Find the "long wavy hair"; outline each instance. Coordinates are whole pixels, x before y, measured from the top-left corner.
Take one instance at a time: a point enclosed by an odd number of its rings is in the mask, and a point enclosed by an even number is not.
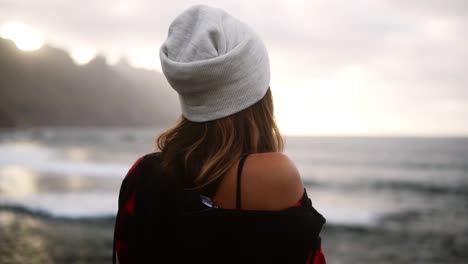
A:
[[[269,87],[264,97],[253,105],[237,113],[220,119],[203,122],[192,122],[181,116],[178,124],[159,135],[156,140],[156,145],[162,153],[162,170],[169,175],[182,172],[186,188],[201,190],[214,181],[221,178],[238,159],[244,154],[268,152],[282,152],[284,143],[275,120],[272,94]]]

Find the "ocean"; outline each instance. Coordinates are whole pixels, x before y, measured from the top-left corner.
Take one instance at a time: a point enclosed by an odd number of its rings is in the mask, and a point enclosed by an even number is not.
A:
[[[468,263],[468,138],[352,137],[286,137],[286,152],[298,167],[314,207],[328,219],[321,235],[324,250],[328,263],[445,263],[449,264]],[[113,228],[119,188],[123,178],[135,160],[142,155],[154,151],[154,139],[161,130],[156,129],[112,128],[39,128],[28,130],[5,130],[0,132],[0,263],[102,263],[111,261]]]

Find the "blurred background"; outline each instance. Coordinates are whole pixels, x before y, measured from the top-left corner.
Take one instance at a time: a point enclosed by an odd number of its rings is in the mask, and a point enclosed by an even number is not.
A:
[[[271,86],[275,102],[277,120],[286,140],[286,152],[297,164],[314,205],[328,220],[322,234],[325,254],[329,263],[468,263],[468,25],[468,2],[464,0],[367,0],[351,1],[327,0],[172,1],[146,0],[80,0],[0,0],[0,263],[103,263],[111,261],[114,220],[121,181],[136,158],[155,150],[154,139],[160,132],[174,124],[180,113],[177,97],[161,72],[158,51],[166,37],[170,22],[189,5],[202,3],[221,8],[253,27],[263,39],[269,51],[272,75]]]

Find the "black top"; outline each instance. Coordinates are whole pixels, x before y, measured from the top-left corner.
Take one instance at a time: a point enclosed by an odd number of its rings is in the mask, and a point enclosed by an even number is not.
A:
[[[129,249],[136,257],[136,263],[155,263],[160,259],[172,263],[305,263],[310,252],[315,250],[319,246],[320,240],[319,234],[325,222],[325,218],[313,208],[312,203],[304,190],[303,206],[289,208],[282,210],[241,210],[241,193],[240,184],[242,167],[247,155],[243,156],[239,163],[237,179],[236,204],[236,209],[213,208],[205,205],[201,201],[199,193],[185,190],[178,177],[173,175],[164,175],[160,170],[160,153],[152,153],[145,156],[138,166],[138,173],[135,185],[136,190],[135,203],[135,216],[132,223]]]

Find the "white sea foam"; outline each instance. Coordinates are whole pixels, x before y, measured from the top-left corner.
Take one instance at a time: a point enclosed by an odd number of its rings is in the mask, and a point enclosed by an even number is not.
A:
[[[312,201],[313,206],[326,218],[328,224],[352,226],[375,226],[383,216],[404,210],[413,206],[417,206],[417,204],[408,204],[404,206],[398,204],[398,201],[384,193],[377,194],[373,192],[362,192],[356,193],[339,190],[333,190],[316,188],[312,189],[308,188],[307,191],[309,197]]]
[[[82,192],[78,193],[38,193],[24,197],[0,197],[0,204],[10,206],[18,206],[29,210],[42,212],[53,216],[70,218],[85,217],[95,218],[109,216],[115,216],[117,209],[117,201],[118,197],[116,193],[100,192]],[[325,216],[328,224],[334,224],[356,226],[371,226],[375,224],[377,219],[378,213],[374,211],[360,210],[356,208],[335,207],[324,204],[320,206],[315,206],[317,210]]]
[[[82,192],[78,193],[39,193],[25,197],[18,198],[6,197],[0,197],[0,204],[8,206],[17,206],[25,208],[32,211],[45,213],[53,216],[70,218],[87,217],[96,218],[94,217],[115,216],[117,209],[118,196],[116,193],[100,192]]]
[[[106,163],[99,163],[87,160],[74,160],[63,156],[61,149],[30,142],[0,143],[0,205],[22,207],[32,211],[40,211],[54,216],[67,217],[98,217],[115,215],[117,208],[118,190],[114,192],[93,191],[89,192],[66,192],[59,190],[52,192],[38,192],[36,184],[38,173],[58,175],[72,179],[76,177],[108,177],[123,178],[132,164]]]
[[[0,167],[5,166],[17,166],[37,172],[59,174],[65,176],[69,175],[92,176],[100,176],[123,177],[132,164],[109,163],[95,162],[83,160],[78,160],[66,159],[61,156],[59,150],[49,147],[31,143],[8,143],[0,145]]]

